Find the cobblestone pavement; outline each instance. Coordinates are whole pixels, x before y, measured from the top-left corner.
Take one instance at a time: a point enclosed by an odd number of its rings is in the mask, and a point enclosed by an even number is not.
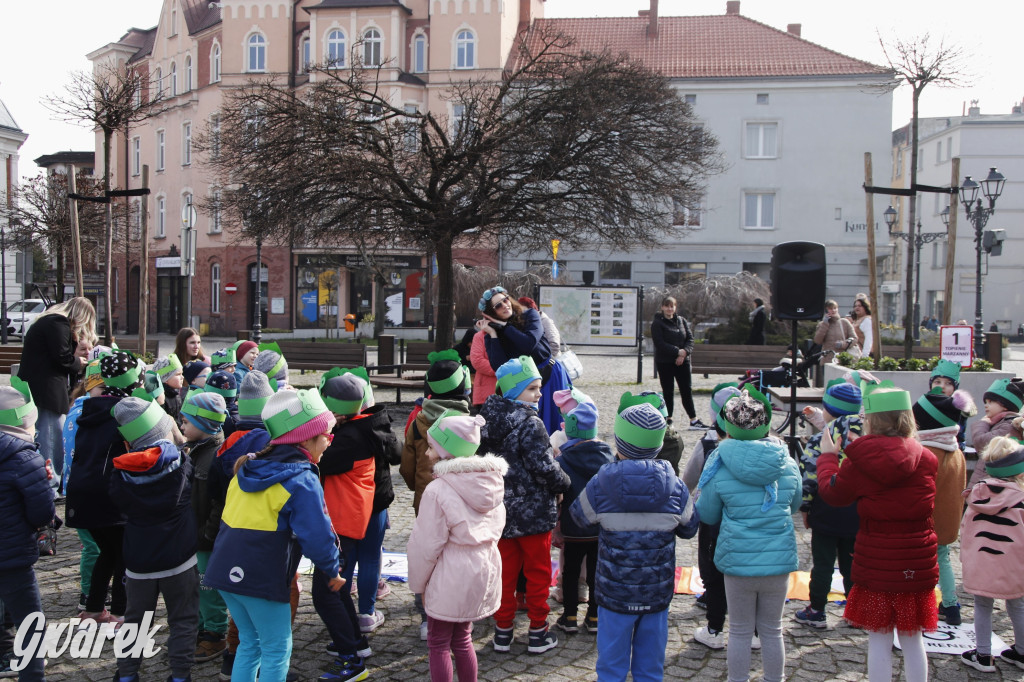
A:
[[[479,661],[479,679],[487,681],[532,680],[558,681],[595,680],[596,647],[594,638],[587,634],[566,635],[561,633],[558,647],[537,657],[526,653],[526,614],[519,614],[512,654],[497,654],[490,646],[492,623],[488,620],[476,623],[473,633]],[[787,658],[786,675],[789,680],[866,680],[866,635],[861,631],[844,626],[839,605],[828,606],[830,629],[818,631],[793,622],[793,613],[805,604],[792,601],[785,606],[784,627]],[[375,654],[367,661],[373,680],[428,680],[427,645],[418,638],[418,618],[406,585],[392,583],[392,594],[378,603],[387,620],[370,638]],[[677,595],[671,604],[665,680],[726,680],[726,651],[712,651],[692,640],[692,632],[704,623],[703,612],[695,606],[693,595]],[[40,560],[36,568],[47,616],[53,621],[73,616],[79,595],[78,570],[79,551],[73,531],[61,530],[58,556]],[[594,398],[601,412],[600,433],[608,437],[619,395],[625,390],[636,391],[636,356],[581,355],[586,373],[577,385]],[[311,604],[308,578],[303,578],[303,595],[294,628],[293,668],[306,680],[316,679],[330,659],[324,651],[328,637]],[[74,661],[65,656],[49,662],[48,679],[55,681],[110,680],[115,669],[109,645],[98,660]],[[999,662],[996,673],[979,673],[960,664],[958,656],[932,655],[929,659],[932,680],[1024,680],[1024,671]],[[391,528],[385,537],[385,549],[403,552],[413,521],[411,495],[395,469],[393,476],[397,497],[391,508]],[[163,651],[143,665],[143,680],[165,680],[169,672]],[[801,569],[810,567],[810,535],[796,517]],[[677,542],[677,566],[696,565],[694,541]],[[994,615],[994,628],[1006,641],[1012,641],[1012,630],[1001,603]],[[194,680],[215,680],[220,662],[198,663],[192,670]],[[644,368],[642,386],[646,391],[658,389],[648,358]],[[694,378],[697,389],[706,389],[731,377]],[[965,622],[973,620],[972,597],[961,592]],[[706,393],[695,397],[698,414],[704,418],[710,408]],[[687,431],[682,433],[686,445],[685,460],[700,434]],[[396,427],[400,429],[409,408],[395,407]],[[755,651],[752,663],[752,679],[760,679],[760,659]],[[292,378],[295,384],[313,383],[309,374]],[[897,677],[903,674],[898,651],[893,663]],[[551,600],[551,623],[560,612],[560,605]],[[387,401],[393,394],[378,390],[378,401]],[[166,632],[159,633],[157,642],[163,647]],[[954,559],[954,566],[959,577],[959,561]]]

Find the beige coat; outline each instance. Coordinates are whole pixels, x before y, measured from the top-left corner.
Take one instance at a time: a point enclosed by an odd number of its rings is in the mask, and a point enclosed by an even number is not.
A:
[[[505,525],[504,490],[503,478],[508,466],[504,459],[491,455],[439,460],[434,467],[435,480],[425,489],[407,546],[409,587],[413,593],[422,594],[425,611],[434,619],[451,622],[472,622],[492,615],[498,608],[501,596],[501,560],[497,545]]]

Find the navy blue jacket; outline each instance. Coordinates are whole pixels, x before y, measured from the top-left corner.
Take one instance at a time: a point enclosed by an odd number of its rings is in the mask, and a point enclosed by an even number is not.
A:
[[[124,562],[126,570],[136,574],[154,574],[182,567],[195,557],[197,542],[196,522],[190,505],[192,464],[189,457],[180,453],[177,447],[168,440],[156,442],[149,450],[124,454],[112,462],[117,470],[111,481],[111,496],[126,517],[124,541]],[[150,465],[148,469],[141,470],[146,464]]]
[[[571,507],[572,516],[580,526],[600,526],[596,581],[598,605],[622,614],[656,613],[668,608],[674,594],[675,578],[675,537],[692,538],[697,532],[699,519],[682,481],[674,475],[668,462],[655,459],[617,460],[602,467]]]
[[[51,521],[55,514],[53,494],[46,477],[45,463],[35,444],[28,442],[5,433],[0,433],[0,571],[12,570],[32,566],[38,560],[39,552],[36,540],[37,531]]]
[[[120,398],[108,396],[98,396],[86,400],[78,420],[78,430],[76,434],[74,464],[66,487],[66,522],[69,527],[86,529],[107,527],[124,524],[124,517],[109,495],[110,483],[114,473],[113,459],[127,452],[125,441],[118,430],[116,421],[110,411]]]
[[[607,444],[598,440],[579,441],[567,448],[563,445],[560,456],[556,460],[569,477],[571,484],[570,490],[563,495],[560,513],[561,532],[567,540],[597,540],[598,536],[595,527],[582,527],[574,521],[570,512],[571,505],[583,491],[588,483],[603,465],[615,461],[615,456]]]

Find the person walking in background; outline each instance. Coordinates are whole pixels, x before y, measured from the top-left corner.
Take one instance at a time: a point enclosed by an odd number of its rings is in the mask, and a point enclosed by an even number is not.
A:
[[[674,401],[674,385],[678,383],[681,403],[690,421],[689,426],[691,430],[705,430],[709,427],[697,417],[691,390],[691,363],[690,356],[694,347],[694,338],[688,323],[682,316],[677,314],[677,300],[670,296],[663,299],[661,305],[661,312],[655,314],[651,329],[655,352],[655,363],[668,413],[667,423],[672,424]]]
[[[766,345],[766,322],[767,316],[764,307],[763,299],[757,298],[754,299],[755,308],[749,313],[748,318],[751,324],[751,330],[747,342],[748,345]]]

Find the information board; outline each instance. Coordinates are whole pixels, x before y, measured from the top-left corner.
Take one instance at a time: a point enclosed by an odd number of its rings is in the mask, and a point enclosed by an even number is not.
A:
[[[637,287],[584,287],[553,285],[543,285],[539,287],[538,305],[556,324],[563,342],[570,345],[595,345],[633,347],[637,345],[639,291]]]
[[[940,327],[939,339],[940,347],[940,358],[959,363],[963,367],[969,367],[973,364],[974,332],[973,327],[964,325],[948,325]]]

